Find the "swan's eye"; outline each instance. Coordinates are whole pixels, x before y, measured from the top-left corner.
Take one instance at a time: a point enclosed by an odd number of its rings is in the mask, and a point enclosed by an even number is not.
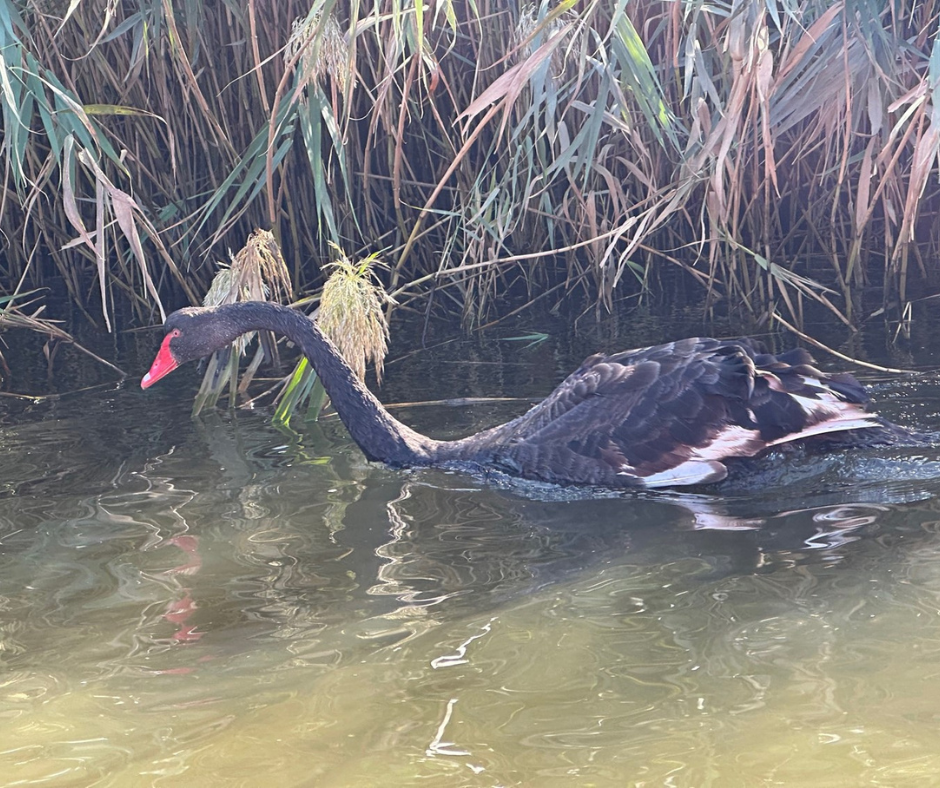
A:
[[[182,334],[181,333],[180,329],[176,328],[170,332],[168,336],[172,339],[178,337]]]

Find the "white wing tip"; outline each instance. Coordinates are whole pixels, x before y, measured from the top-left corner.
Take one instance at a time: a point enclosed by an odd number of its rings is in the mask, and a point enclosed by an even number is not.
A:
[[[645,476],[636,476],[638,483],[647,488],[679,486],[714,483],[723,480],[727,475],[727,469],[724,464],[715,460],[688,460],[678,465],[661,472]],[[621,472],[625,475],[632,475],[625,472]]]

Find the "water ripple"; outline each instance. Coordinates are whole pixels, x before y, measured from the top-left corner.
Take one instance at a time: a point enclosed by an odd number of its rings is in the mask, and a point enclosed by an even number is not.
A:
[[[692,495],[598,495],[500,484],[434,470],[396,471],[366,463],[336,423],[285,438],[255,414],[224,415],[193,424],[171,394],[120,393],[58,404],[0,423],[0,562],[0,770],[6,785],[311,785],[601,786],[926,785],[940,769],[940,736],[930,687],[940,678],[940,460],[925,450],[772,457],[748,484]]]

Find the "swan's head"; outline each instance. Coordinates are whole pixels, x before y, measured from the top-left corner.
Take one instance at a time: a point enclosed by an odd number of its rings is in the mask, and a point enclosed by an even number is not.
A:
[[[141,388],[147,388],[182,364],[206,356],[230,343],[247,330],[238,318],[238,311],[225,307],[189,307],[170,313],[164,324],[166,335],[148,373],[141,379]]]

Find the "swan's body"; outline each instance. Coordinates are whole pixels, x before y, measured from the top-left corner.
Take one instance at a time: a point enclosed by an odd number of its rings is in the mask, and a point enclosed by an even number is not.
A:
[[[182,363],[210,354],[248,331],[266,329],[285,335],[301,348],[317,372],[339,416],[367,458],[398,466],[463,464],[492,468],[520,477],[556,483],[635,488],[687,485],[719,481],[727,475],[725,459],[754,456],[769,448],[794,441],[857,437],[859,443],[869,443],[902,430],[864,409],[869,398],[861,384],[848,374],[826,374],[812,367],[813,359],[801,348],[776,356],[761,352],[751,340],[686,339],[659,346],[589,358],[544,400],[513,421],[456,441],[440,441],[421,435],[392,417],[340,357],[334,346],[305,315],[289,308],[264,302],[246,302],[214,308],[185,308],[168,316],[165,326],[167,335],[152,367],[141,383],[144,389]]]

